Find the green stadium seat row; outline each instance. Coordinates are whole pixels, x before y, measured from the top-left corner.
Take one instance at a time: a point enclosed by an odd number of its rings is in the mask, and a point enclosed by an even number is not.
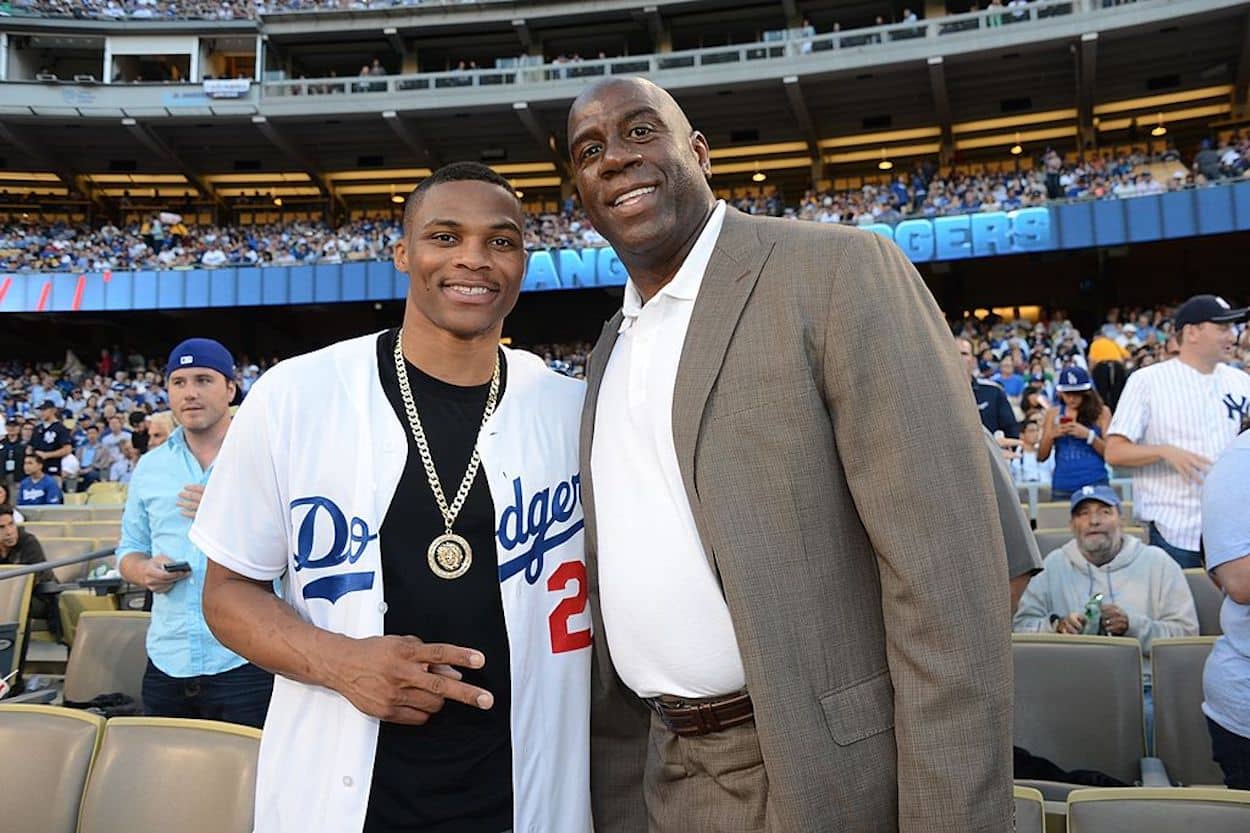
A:
[[[21,766],[7,767],[5,789],[0,792],[0,816],[6,830],[48,833],[130,833],[134,831],[178,830],[182,833],[248,833],[252,828],[256,766],[261,732],[252,728],[211,721],[121,716],[107,721],[88,712],[45,705],[0,705],[0,748],[20,751]]]

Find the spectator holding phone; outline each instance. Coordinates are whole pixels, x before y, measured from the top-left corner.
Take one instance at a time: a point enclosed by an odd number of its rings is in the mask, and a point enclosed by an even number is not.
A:
[[[1084,487],[1110,483],[1104,457],[1106,432],[1111,420],[1111,413],[1095,389],[1087,371],[1076,365],[1061,370],[1056,386],[1061,402],[1047,410],[1042,423],[1042,435],[1037,454],[1038,461],[1046,462],[1053,451],[1055,456],[1052,480],[1052,500],[1065,500]]]
[[[118,569],[126,580],[153,592],[152,618],[147,637],[148,664],[141,689],[145,710],[149,715],[211,719],[262,727],[273,685],[272,675],[222,646],[211,633],[202,614],[202,593],[207,557],[189,541],[188,534],[203,489],[231,422],[230,406],[237,395],[232,354],[216,341],[192,338],[175,347],[166,370],[171,406],[180,424],[163,444],[138,459],[131,476],[118,551],[122,556]],[[138,457],[128,443],[130,457]]]

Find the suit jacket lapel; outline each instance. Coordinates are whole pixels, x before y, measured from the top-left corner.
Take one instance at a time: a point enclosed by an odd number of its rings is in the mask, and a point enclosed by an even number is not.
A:
[[[722,229],[696,298],[679,362],[673,397],[672,427],[675,447],[685,490],[708,558],[715,570],[715,561],[698,501],[694,475],[696,449],[705,405],[719,375],[725,355],[740,317],[775,242],[762,239],[759,233],[760,224],[732,208],[728,208]]]
[[[584,530],[588,588],[594,637],[594,649],[599,655],[596,665],[601,675],[603,685],[610,690],[613,683],[614,669],[608,651],[607,641],[604,637],[601,609],[599,603],[596,530],[592,476],[590,464],[598,397],[605,369],[618,336],[623,315],[619,310],[605,325],[587,364],[587,388],[580,430],[580,468],[582,503],[586,525]]]

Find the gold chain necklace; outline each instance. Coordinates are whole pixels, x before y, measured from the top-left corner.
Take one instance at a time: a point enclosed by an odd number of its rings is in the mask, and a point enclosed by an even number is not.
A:
[[[430,570],[440,578],[451,580],[463,576],[471,566],[473,554],[468,540],[452,531],[454,522],[468,496],[480,466],[480,452],[475,442],[470,462],[453,501],[449,507],[433,461],[428,442],[415,403],[402,350],[402,329],[397,337],[394,355],[400,390],[410,429],[419,451],[428,482],[444,521],[445,533],[435,538],[428,547],[427,557]],[[496,408],[500,380],[500,359],[496,350],[495,364],[478,437]]]

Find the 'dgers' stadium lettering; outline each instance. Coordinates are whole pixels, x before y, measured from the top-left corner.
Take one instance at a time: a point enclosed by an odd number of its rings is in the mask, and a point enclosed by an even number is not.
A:
[[[948,260],[1047,250],[1052,248],[1050,210],[1040,207],[1031,207],[1008,212],[1001,211],[905,220],[892,227],[887,224],[874,224],[863,227],[894,241],[914,263],[935,260]]]

